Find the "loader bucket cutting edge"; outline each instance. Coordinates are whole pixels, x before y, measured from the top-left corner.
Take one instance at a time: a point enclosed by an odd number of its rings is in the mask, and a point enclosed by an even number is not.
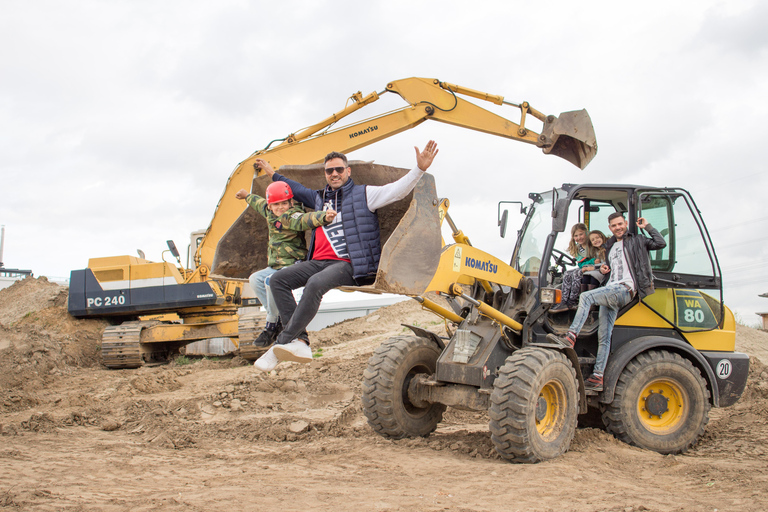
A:
[[[586,110],[563,112],[559,117],[545,121],[544,127],[542,131],[542,137],[547,146],[542,149],[545,154],[553,154],[567,160],[581,169],[585,168],[597,153],[597,144],[593,126],[589,115]]]

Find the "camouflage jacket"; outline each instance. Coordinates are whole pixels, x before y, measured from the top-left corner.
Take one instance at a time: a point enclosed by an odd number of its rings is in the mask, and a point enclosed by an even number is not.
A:
[[[249,194],[246,199],[247,203],[257,212],[267,220],[269,232],[268,259],[268,267],[279,269],[291,265],[297,261],[305,259],[307,253],[305,231],[327,224],[324,211],[318,211],[306,213],[302,204],[294,202],[293,206],[281,216],[277,216],[268,209],[266,199],[254,194]]]

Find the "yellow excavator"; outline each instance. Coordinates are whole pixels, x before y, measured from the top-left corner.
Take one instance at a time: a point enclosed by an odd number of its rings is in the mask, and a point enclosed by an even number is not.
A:
[[[254,177],[253,160],[263,158],[282,174],[317,189],[324,185],[321,174],[311,167],[331,151],[350,152],[416,126],[431,119],[531,144],[584,169],[597,151],[593,127],[586,111],[565,112],[559,116],[544,115],[526,102],[509,103],[504,98],[433,79],[409,78],[388,83],[384,91],[352,95],[346,108],[313,125],[272,143],[241,162],[230,175],[212,220],[194,254],[192,268],[184,268],[174,244],[168,245],[177,262],[152,262],[141,256],[119,256],[89,259],[87,268],[71,271],[68,311],[78,318],[105,317],[116,323],[104,331],[102,350],[104,364],[110,368],[135,368],[147,363],[162,362],[186,344],[206,338],[229,337],[246,357],[254,358],[260,351],[251,345],[257,333],[257,322],[251,317],[239,318],[238,308],[259,303],[242,297],[243,286],[251,272],[266,267],[266,224],[234,194],[243,187],[263,196],[269,177]],[[380,213],[385,254],[396,254],[424,233],[431,242],[421,241],[421,252],[429,254],[425,264],[395,273],[379,285],[385,291],[410,293],[416,283],[425,281],[439,256],[439,226],[430,224],[420,210],[437,205],[433,178],[427,175],[409,197]],[[351,163],[357,183],[377,185],[392,182],[404,174],[406,170],[360,162]],[[340,127],[334,126],[356,111],[377,101],[385,93],[394,93],[407,102],[404,107]],[[517,123],[480,107],[463,97],[469,97],[512,108],[520,114]],[[531,116],[543,125],[538,133],[529,127]],[[167,321],[157,315],[177,315],[178,321]]]

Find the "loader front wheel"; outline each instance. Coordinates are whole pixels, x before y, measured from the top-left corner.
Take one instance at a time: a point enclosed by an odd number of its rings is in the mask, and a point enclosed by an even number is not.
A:
[[[627,364],[618,379],[613,401],[604,408],[603,421],[608,431],[617,438],[632,445],[666,454],[682,453],[696,443],[703,433],[708,420],[710,405],[708,388],[699,370],[689,361],[678,354],[663,350],[657,350],[640,354]]]
[[[434,374],[438,357],[442,351],[431,341],[417,336],[398,336],[389,339],[376,349],[368,362],[362,385],[362,398],[363,410],[370,426],[379,434],[389,439],[400,439],[406,437],[426,436],[435,430],[446,408],[444,404],[429,404],[425,407],[417,407],[408,399],[408,389],[412,378],[418,374]]]
[[[556,458],[568,449],[575,433],[579,402],[575,371],[566,356],[557,351],[534,347],[519,349],[506,360],[494,382],[494,389],[491,395],[490,418],[490,429],[496,450],[502,457],[510,461],[531,463]]]

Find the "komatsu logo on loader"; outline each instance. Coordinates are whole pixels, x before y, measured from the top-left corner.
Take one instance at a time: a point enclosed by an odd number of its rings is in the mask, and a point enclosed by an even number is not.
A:
[[[464,265],[469,268],[472,268],[493,273],[497,273],[498,265],[494,264],[490,261],[483,261],[475,259],[471,257],[466,257],[465,260]]]

